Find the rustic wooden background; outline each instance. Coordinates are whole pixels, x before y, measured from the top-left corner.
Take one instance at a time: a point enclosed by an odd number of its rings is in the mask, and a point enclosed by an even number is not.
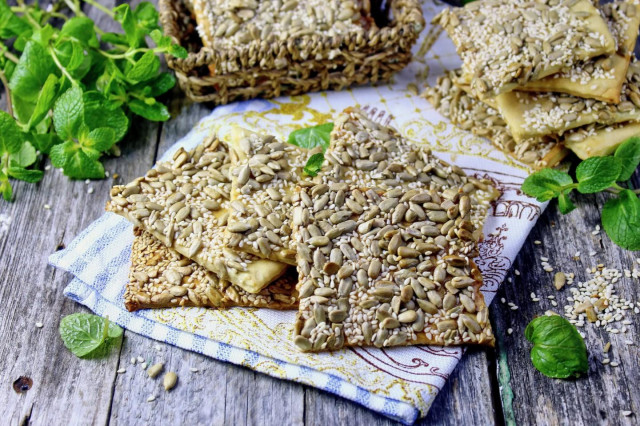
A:
[[[162,125],[135,120],[131,131],[122,145],[122,157],[105,160],[105,168],[120,177],[91,182],[71,181],[55,170],[48,171],[38,186],[15,182],[15,203],[0,203],[0,214],[11,219],[7,230],[0,229],[0,424],[193,424],[264,425],[301,424],[318,425],[351,424],[386,425],[394,423],[356,404],[313,388],[280,380],[161,343],[161,351],[157,342],[126,331],[123,343],[102,360],[80,360],[65,349],[57,333],[60,318],[71,313],[88,311],[61,295],[71,276],[47,266],[47,255],[68,245],[86,226],[101,215],[111,186],[143,175],[159,155],[210,112],[210,107],[186,102],[176,88],[168,98],[173,118]],[[618,249],[603,233],[592,236],[605,196],[584,196],[577,199],[578,209],[565,217],[558,214],[554,204],[547,209],[529,237],[491,309],[491,318],[498,340],[496,350],[469,350],[436,400],[427,418],[421,424],[626,424],[637,424],[640,413],[640,373],[638,345],[624,345],[626,339],[637,341],[639,330],[637,316],[627,335],[609,335],[593,326],[585,328],[590,357],[589,375],[578,380],[561,381],[545,378],[532,367],[524,331],[528,321],[552,307],[546,296],[557,295],[561,306],[569,292],[557,293],[552,284],[552,274],[543,271],[540,262],[541,255],[568,272],[575,272],[577,280],[585,277],[584,269],[600,263],[619,269],[631,269],[639,255]],[[161,359],[180,377],[177,388],[165,395],[159,380],[151,381],[140,368],[129,365],[133,356]],[[638,300],[638,280],[622,279],[615,289],[627,299]],[[609,356],[620,363],[620,367],[602,366],[602,348],[608,340],[613,344]],[[29,390],[18,395],[13,388],[14,382],[23,375],[34,382]],[[109,20],[93,9],[86,10],[103,29],[110,29]],[[498,301],[503,297],[521,307],[514,311]],[[532,291],[542,298],[541,304],[531,303],[529,295]],[[153,393],[160,397],[154,404],[145,401]],[[573,260],[575,251],[583,253],[582,260]],[[621,413],[627,410],[635,412],[629,418]],[[586,254],[592,250],[598,253],[593,259]],[[114,0],[104,1],[105,6],[114,6]],[[636,173],[634,184],[638,188],[640,179]],[[125,367],[125,375],[115,372]]]

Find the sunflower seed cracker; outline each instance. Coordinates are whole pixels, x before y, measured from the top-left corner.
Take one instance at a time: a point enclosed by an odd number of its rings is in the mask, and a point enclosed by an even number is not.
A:
[[[532,81],[516,89],[535,92],[560,92],[583,98],[594,99],[609,103],[619,103],[622,86],[624,82],[632,53],[635,46],[640,24],[640,5],[622,1],[604,4],[599,6],[602,13],[616,42],[617,50],[615,54],[610,56],[602,56],[574,64],[569,69],[537,81]]]
[[[428,99],[434,107],[438,111],[460,129],[470,131],[478,136],[486,137],[499,149],[516,160],[529,165],[536,169],[556,166],[568,153],[557,137],[539,137],[527,139],[518,144],[513,138],[505,122],[502,118],[491,100],[481,101],[470,95],[463,84],[459,83],[459,71],[453,70],[439,77],[434,87],[427,87],[422,96]]]
[[[515,140],[520,141],[527,138],[544,136],[552,134],[561,134],[565,131],[594,123],[606,125],[640,120],[640,63],[633,58],[626,76],[626,80],[622,87],[621,102],[616,105],[590,99],[583,99],[571,95],[558,93],[540,93],[516,92],[505,93],[496,97],[497,106],[501,115],[506,122]]]
[[[294,203],[297,218],[293,223],[295,239],[298,245],[298,261],[300,305],[295,327],[295,344],[303,351],[332,350],[347,346],[375,346],[380,347],[425,344],[449,345],[472,344],[493,344],[494,338],[488,319],[488,311],[479,289],[483,280],[472,258],[478,255],[474,226],[471,220],[469,196],[460,190],[454,193],[443,190],[420,189],[416,191],[400,188],[381,190],[331,187],[323,193],[328,196],[326,209],[318,211],[304,202],[305,196],[317,191],[317,187],[300,189],[300,196]],[[350,216],[339,226],[332,223],[326,213],[346,212]],[[322,234],[313,238],[325,238],[315,245],[311,235],[319,230]],[[409,213],[418,209],[425,213],[424,218]],[[445,219],[431,213],[448,212]]]
[[[161,243],[148,233],[136,227],[132,250],[132,263],[129,282],[126,287],[124,296],[126,308],[130,311],[141,309],[185,306],[196,306],[222,309],[237,306],[277,309],[297,309],[297,292],[295,288],[297,276],[292,267],[282,276],[256,294],[247,292],[239,286],[231,284],[226,280],[221,280],[213,273]]]
[[[589,0],[544,0],[533,2],[522,0],[484,0],[486,1],[468,3],[464,7],[447,9],[434,18],[433,22],[441,25],[447,32],[462,59],[465,81],[471,84],[473,93],[481,99],[509,91],[530,81],[541,79],[579,61],[605,54],[612,55],[615,51],[615,41],[598,11]]]
[[[262,136],[237,127],[232,137],[233,141],[230,145],[233,165],[230,172],[232,183],[231,199],[233,202],[228,221],[228,246],[234,250],[248,252],[258,257],[288,264],[295,265],[296,248],[291,239],[291,221],[292,197],[296,185],[309,181],[301,175],[308,155],[301,149],[294,145],[282,143],[272,136]]]

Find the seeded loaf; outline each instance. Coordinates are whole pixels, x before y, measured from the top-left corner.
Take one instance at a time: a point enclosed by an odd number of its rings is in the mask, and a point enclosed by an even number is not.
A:
[[[308,155],[297,146],[280,142],[272,136],[262,136],[242,128],[235,128],[232,135],[231,149],[232,167],[230,172],[232,183],[230,210],[227,229],[228,233],[228,246],[232,249],[254,254],[258,257],[288,264],[295,265],[295,247],[291,239],[291,199],[296,185],[303,182],[302,171]]]
[[[497,148],[518,161],[525,163],[536,169],[555,166],[570,152],[559,142],[559,138],[551,136],[531,138],[517,144],[510,133],[505,122],[497,111],[492,99],[481,101],[475,98],[467,92],[469,86],[458,83],[459,71],[449,71],[448,73],[440,77],[434,87],[427,87],[421,96],[429,100],[434,107],[438,111],[460,129],[470,131],[476,135],[488,138]]]
[[[640,123],[633,122],[621,123],[609,126],[603,126],[591,125],[584,128],[577,129],[569,133],[565,140],[565,145],[575,153],[579,158],[584,159],[595,156],[604,156],[612,154],[618,146],[631,137],[640,135]]]
[[[462,60],[465,81],[469,83],[475,96],[481,99],[510,91],[531,81],[540,79],[555,73],[579,61],[606,54],[611,56],[615,51],[615,41],[598,11],[589,0],[543,0],[534,2],[526,0],[486,0],[468,3],[462,8],[446,9],[434,18],[434,23],[440,24],[447,32]]]
[[[336,117],[329,147],[325,153],[325,163],[321,172],[314,181],[318,183],[339,183],[343,182],[363,188],[395,188],[400,186],[407,189],[420,188],[457,190],[461,188],[469,195],[472,203],[471,216],[481,239],[481,231],[489,203],[499,197],[499,192],[487,181],[481,181],[465,174],[459,167],[447,163],[434,156],[427,145],[414,143],[403,137],[393,127],[381,124],[369,118],[364,111],[354,108],[348,108]]]
[[[124,296],[126,308],[131,312],[141,309],[195,306],[222,309],[237,306],[288,310],[286,309],[296,309],[298,304],[296,291],[297,275],[292,267],[281,277],[256,294],[249,293],[225,280],[220,280],[216,275],[161,243],[150,234],[135,227],[132,251],[132,262],[129,282],[126,287]]]
[[[298,248],[299,295],[300,305],[294,331],[296,345],[303,351],[333,350],[348,346],[374,346],[381,347],[426,344],[444,345],[479,344],[493,345],[494,338],[488,318],[488,311],[481,293],[482,278],[471,258],[478,256],[476,230],[471,218],[471,199],[461,191],[398,188],[383,190],[344,188],[344,184],[333,183],[300,189],[299,196],[294,200],[293,229]],[[342,219],[337,223],[330,218],[338,213]]]
[[[556,92],[565,93],[584,98],[594,99],[609,103],[619,103],[622,88],[630,62],[631,55],[635,46],[640,24],[640,4],[635,4],[628,2],[615,2],[601,5],[600,8],[616,41],[617,51],[614,55],[600,57],[573,65],[570,69],[536,81],[532,81],[517,89],[518,90],[537,92]]]
[[[226,247],[225,236],[231,187],[229,176],[230,161],[227,147],[214,136],[190,152],[180,149],[174,154],[172,161],[159,163],[144,176],[124,186],[115,186],[111,192],[111,200],[107,205],[107,210],[124,216],[135,225],[152,234],[155,238],[184,256],[189,258],[226,280],[250,293],[258,293],[269,284],[273,282],[286,271],[287,265],[258,258],[243,252],[235,252]]]
[[[528,138],[559,134],[571,129],[595,123],[603,125],[609,125],[617,123],[640,120],[640,62],[633,58],[626,76],[626,80],[622,89],[621,102],[616,105],[590,99],[584,99],[567,94],[555,93],[544,93],[512,92],[501,94],[495,98],[501,115],[506,122],[514,138],[518,142]]]

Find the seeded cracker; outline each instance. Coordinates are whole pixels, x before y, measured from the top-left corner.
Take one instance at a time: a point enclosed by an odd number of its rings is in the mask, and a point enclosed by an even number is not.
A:
[[[590,99],[584,99],[566,94],[514,92],[500,94],[496,99],[500,113],[505,120],[516,142],[528,138],[553,134],[560,134],[567,130],[594,123],[606,125],[630,121],[640,121],[640,63],[633,58],[628,70],[625,82],[622,89],[621,102],[616,105]]]
[[[294,202],[294,237],[298,244],[298,261],[300,306],[295,326],[295,343],[303,351],[333,350],[348,346],[373,346],[381,347],[424,344],[450,345],[471,344],[493,345],[494,339],[488,319],[488,310],[479,289],[483,279],[472,260],[477,254],[476,228],[471,220],[471,199],[461,191],[391,189],[387,191],[344,189],[338,184],[320,184],[310,189],[303,187]],[[319,197],[327,198],[321,207],[311,201]],[[332,220],[335,214],[340,220]]]
[[[340,36],[356,29],[368,29],[374,22],[368,18],[370,9],[369,1],[320,0],[308,0],[304,1],[292,0],[191,0],[192,8],[198,25],[197,30],[205,46],[217,49],[241,46],[252,41],[269,42],[318,33],[325,33],[329,36]]]
[[[262,258],[294,265],[296,253],[295,246],[291,240],[291,199],[296,185],[300,182],[307,155],[297,146],[280,142],[272,136],[262,136],[236,127],[231,142],[232,162],[231,175],[232,185],[230,211],[227,230],[229,234],[228,246],[233,249],[250,253]]]
[[[466,175],[459,167],[447,163],[434,156],[426,145],[415,144],[403,137],[392,127],[382,125],[369,119],[363,111],[349,107],[334,120],[334,129],[331,135],[331,144],[325,155],[326,160],[321,172],[315,181],[319,183],[342,183],[362,188],[393,188],[401,186],[408,189],[423,188],[457,191],[460,187],[471,197],[471,217],[478,230],[478,238],[481,238],[482,223],[485,219],[489,202],[497,199],[500,193],[487,181],[482,181]]]
[[[579,61],[605,54],[610,55],[615,52],[615,42],[599,12],[589,0],[542,0],[538,1],[514,0],[484,0],[466,4],[463,8],[447,9],[434,18],[434,23],[438,23],[446,30],[463,62],[465,81],[469,82],[476,97],[482,99],[509,91],[530,81],[539,80]]]
[[[614,55],[600,57],[573,65],[569,70],[558,73],[540,80],[530,82],[516,90],[539,92],[556,92],[567,93],[578,97],[594,99],[610,103],[619,103],[622,86],[624,82],[632,53],[635,46],[640,24],[640,4],[635,4],[624,2],[615,2],[601,5],[600,8],[616,41],[618,51]]]
[[[445,75],[440,77],[435,87],[427,87],[422,96],[428,99],[437,110],[459,128],[490,139],[497,148],[514,158],[537,169],[556,166],[568,153],[557,137],[529,138],[517,145],[491,99],[479,101],[465,91],[468,86],[464,87],[458,83],[458,71],[450,71]]]
[[[219,278],[214,274],[191,260],[168,248],[148,233],[136,227],[132,251],[132,263],[129,282],[125,290],[125,306],[130,311],[151,308],[163,308],[183,306],[196,306],[222,309],[237,306],[277,309],[294,309],[298,306],[296,288],[297,274],[291,269],[280,278],[256,294],[248,293],[241,288]]]
[[[112,199],[107,205],[107,209],[123,216],[168,246],[225,279],[251,293],[257,293],[284,273],[287,265],[261,259],[249,254],[228,249],[224,243],[231,186],[229,175],[230,162],[227,147],[214,137],[190,152],[180,149],[175,153],[171,162],[160,163],[143,177],[135,180],[125,186],[115,186],[111,192]]]
[[[565,145],[573,151],[579,158],[584,159],[595,156],[604,156],[613,154],[618,146],[631,137],[640,135],[640,123],[628,122],[630,123],[622,123],[609,126],[603,126],[591,125],[571,131],[565,139]]]

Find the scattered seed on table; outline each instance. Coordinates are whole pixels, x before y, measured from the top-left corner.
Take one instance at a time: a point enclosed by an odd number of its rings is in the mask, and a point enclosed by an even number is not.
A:
[[[38,328],[42,328],[44,326],[42,322],[36,322],[35,325]]]
[[[120,374],[124,374],[126,371],[126,369],[122,368],[121,368],[117,370],[117,373]]]

